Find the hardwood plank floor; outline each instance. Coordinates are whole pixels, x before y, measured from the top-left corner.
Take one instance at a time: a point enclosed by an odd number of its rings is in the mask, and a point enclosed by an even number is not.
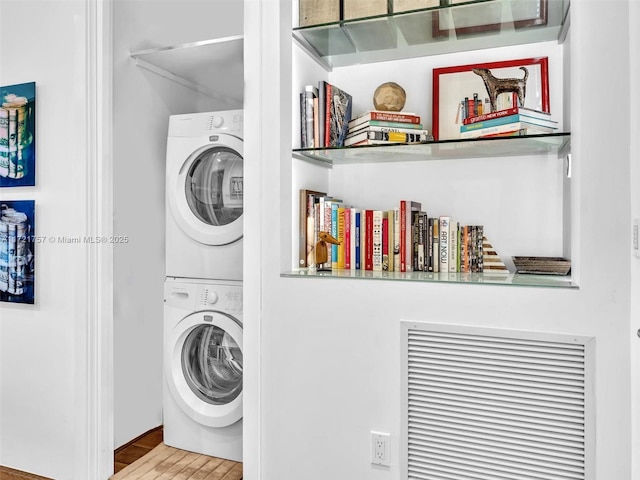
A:
[[[116,473],[145,455],[162,442],[163,438],[163,428],[160,426],[151,430],[122,446],[117,449],[114,454],[114,473]]]
[[[53,480],[48,478],[16,470],[6,467],[0,465],[0,479],[3,480]]]

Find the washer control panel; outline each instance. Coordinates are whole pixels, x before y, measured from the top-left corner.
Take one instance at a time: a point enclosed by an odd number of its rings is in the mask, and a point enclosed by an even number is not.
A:
[[[200,285],[198,289],[198,303],[200,307],[211,308],[221,311],[240,313],[242,312],[242,289],[237,287],[232,287],[224,285]]]

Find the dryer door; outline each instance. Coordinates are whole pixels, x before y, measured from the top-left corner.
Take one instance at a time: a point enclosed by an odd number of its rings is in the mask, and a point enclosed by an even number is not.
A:
[[[209,245],[225,245],[239,240],[243,234],[242,226],[243,202],[243,141],[235,136],[220,134],[210,136],[208,143],[196,149],[180,166],[179,170],[172,173],[174,181],[169,180],[167,191],[171,212],[175,220],[185,233],[198,242]]]
[[[243,357],[242,342],[242,329],[240,321],[228,315],[214,311],[200,311],[187,316],[176,325],[166,338],[165,376],[172,394],[184,412],[195,421],[205,426],[220,427],[231,425],[242,418]]]

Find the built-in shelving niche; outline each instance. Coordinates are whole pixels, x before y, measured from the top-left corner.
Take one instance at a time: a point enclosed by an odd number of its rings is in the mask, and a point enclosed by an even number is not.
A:
[[[569,26],[569,0],[478,0],[467,2],[370,17],[297,28],[293,29],[293,38],[327,69],[344,66],[491,48],[549,41],[563,42]]]
[[[570,181],[571,171],[571,137],[569,132],[564,133],[486,139],[452,140],[416,144],[378,145],[354,147],[312,149],[297,149],[293,151],[294,158],[330,168],[354,164],[372,164],[402,162],[455,161],[463,159],[531,156],[550,157],[557,157],[559,162],[563,162],[566,183]],[[529,287],[578,288],[571,275],[563,276],[489,272],[483,273],[392,272],[336,269],[332,271],[319,271],[307,268],[302,268],[284,272],[280,276],[295,278],[332,278],[336,279],[404,281],[517,286]]]
[[[238,35],[170,46],[156,47],[132,52],[130,55],[138,66],[217,100],[227,105],[231,109],[243,107],[244,81],[243,48],[244,40],[243,35]]]

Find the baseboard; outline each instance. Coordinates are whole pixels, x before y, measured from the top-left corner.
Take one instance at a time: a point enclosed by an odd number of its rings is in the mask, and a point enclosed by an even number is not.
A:
[[[157,431],[162,429],[164,425],[160,425],[147,431],[119,447],[115,449],[114,454],[116,454],[137,442],[144,437]]]

